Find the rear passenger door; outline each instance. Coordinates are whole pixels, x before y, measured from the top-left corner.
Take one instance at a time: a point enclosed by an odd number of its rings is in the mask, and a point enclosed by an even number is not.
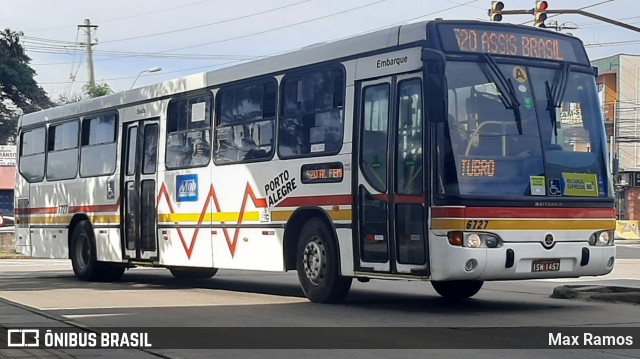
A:
[[[354,161],[358,166],[356,182],[357,230],[356,239],[357,271],[368,272],[401,273],[416,274],[427,273],[425,165],[424,157],[425,139],[422,98],[422,77],[420,73],[391,76],[360,82],[356,87],[358,102],[357,116],[358,144]]]

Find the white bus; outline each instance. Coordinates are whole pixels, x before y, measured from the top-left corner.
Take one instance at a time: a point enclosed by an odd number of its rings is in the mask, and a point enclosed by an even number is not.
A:
[[[430,280],[437,292],[446,298],[460,299],[476,295],[485,280],[528,279],[606,275],[613,269],[615,217],[603,121],[599,107],[594,73],[581,42],[576,38],[535,28],[485,22],[442,20],[405,25],[235,66],[25,115],[19,123],[19,155],[16,195],[17,251],[33,257],[70,258],[79,280],[119,280],[126,268],[139,265],[166,267],[177,278],[210,278],[220,268],[273,271],[297,270],[304,293],[313,302],[336,302],[346,297],[353,278],[363,281],[376,278]]]

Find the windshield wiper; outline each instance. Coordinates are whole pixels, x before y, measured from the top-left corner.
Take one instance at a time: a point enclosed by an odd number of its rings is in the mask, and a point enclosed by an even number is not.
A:
[[[517,98],[515,90],[511,79],[507,79],[502,72],[493,58],[488,54],[484,52],[483,57],[489,68],[495,76],[491,76],[487,74],[494,83],[500,92],[500,97],[506,108],[513,111],[515,120],[519,135],[522,135],[522,123],[521,114],[519,109],[520,103]]]
[[[568,77],[570,66],[567,62],[564,62],[562,66],[562,71],[558,82],[550,86],[549,81],[545,81],[545,85],[547,101],[547,111],[549,112],[551,123],[554,133],[555,138],[557,138],[557,119],[556,108],[561,108],[568,81]]]

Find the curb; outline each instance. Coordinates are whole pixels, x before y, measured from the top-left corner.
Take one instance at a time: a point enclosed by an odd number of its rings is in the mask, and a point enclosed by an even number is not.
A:
[[[617,244],[640,244],[640,240],[634,239],[628,239],[630,240],[624,239],[615,239],[614,243]]]
[[[623,287],[615,286],[574,285],[565,285],[554,288],[551,298],[562,299],[567,299],[591,301],[614,302],[619,302],[635,304],[640,304],[640,288]]]

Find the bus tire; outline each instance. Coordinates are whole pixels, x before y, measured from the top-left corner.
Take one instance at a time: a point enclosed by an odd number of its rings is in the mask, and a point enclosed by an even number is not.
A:
[[[169,268],[169,269],[174,278],[183,280],[196,279],[208,279],[213,277],[217,273],[218,269],[216,268],[198,268],[176,267]]]
[[[337,246],[332,234],[325,224],[319,218],[313,218],[305,223],[300,233],[297,252],[297,273],[305,296],[312,302],[325,303],[334,303],[342,301],[349,291],[353,278],[341,276],[340,272]]]
[[[75,227],[72,233],[70,252],[70,256],[74,273],[77,279],[84,281],[89,281],[96,280],[98,276],[98,269],[99,265],[97,259],[95,239],[89,222],[85,220],[78,223]]]
[[[473,296],[479,292],[483,285],[484,281],[462,280],[456,281],[432,281],[431,284],[439,295],[446,299],[455,300],[461,300],[469,298]]]

